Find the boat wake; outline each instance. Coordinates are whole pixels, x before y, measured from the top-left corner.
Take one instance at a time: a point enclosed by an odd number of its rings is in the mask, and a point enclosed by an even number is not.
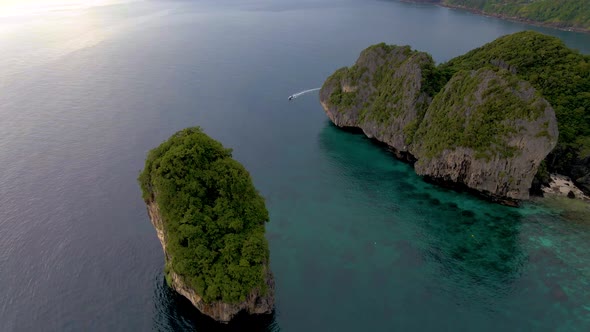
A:
[[[320,90],[322,88],[315,88],[313,89],[305,90],[294,94],[288,97],[288,100],[292,100],[299,97],[303,95],[311,92]]]

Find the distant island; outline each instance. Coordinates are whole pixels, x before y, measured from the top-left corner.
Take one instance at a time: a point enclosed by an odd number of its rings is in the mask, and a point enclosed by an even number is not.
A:
[[[458,8],[468,10],[480,14],[502,18],[521,21],[529,23],[568,30],[572,30],[586,33],[590,32],[590,3],[586,0],[401,0],[408,2],[431,3],[452,8]]]
[[[265,233],[265,224],[269,219],[264,200],[255,189],[249,174],[243,166],[232,158],[231,151],[207,135],[199,128],[189,128],[178,132],[148,154],[144,169],[138,178],[147,207],[149,216],[156,230],[165,254],[165,275],[168,285],[187,298],[203,313],[220,322],[229,322],[238,312],[245,311],[252,314],[270,314],[274,308],[274,281],[269,265],[269,251]]]
[[[530,193],[541,193],[541,187],[551,184],[550,172],[569,176],[586,194],[590,193],[590,58],[566,47],[559,39],[534,32],[526,31],[506,36],[437,66],[429,54],[413,50],[408,46],[374,45],[364,50],[353,67],[338,70],[326,80],[320,92],[320,100],[329,118],[339,127],[360,128],[367,136],[387,144],[397,157],[413,164],[418,174],[434,182],[472,190],[504,204],[515,205],[521,200],[529,198]]]

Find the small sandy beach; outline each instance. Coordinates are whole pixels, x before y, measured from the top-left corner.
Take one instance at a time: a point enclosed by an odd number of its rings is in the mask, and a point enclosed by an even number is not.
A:
[[[584,194],[580,189],[576,187],[571,179],[566,176],[561,175],[557,174],[551,174],[551,182],[549,187],[544,187],[543,190],[544,194],[563,196],[571,196],[570,191],[575,196],[569,198],[575,198],[590,202],[590,197]]]

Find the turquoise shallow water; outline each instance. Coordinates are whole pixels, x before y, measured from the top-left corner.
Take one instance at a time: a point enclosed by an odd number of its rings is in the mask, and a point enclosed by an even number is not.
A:
[[[394,160],[388,151],[360,135],[342,131],[327,123],[317,137],[323,156],[314,170],[306,172],[308,179],[297,181],[297,188],[308,195],[293,196],[286,202],[268,202],[274,220],[269,232],[275,261],[288,256],[287,270],[281,269],[276,278],[291,287],[279,290],[279,299],[287,297],[297,303],[313,302],[316,320],[297,316],[301,328],[346,330],[375,329],[385,326],[422,330],[441,329],[471,330],[476,325],[478,330],[559,329],[575,329],[590,323],[587,309],[588,289],[588,252],[582,247],[589,240],[588,225],[569,225],[541,207],[530,205],[520,209],[508,208],[490,204],[468,195],[439,188],[423,182],[408,165]],[[279,305],[280,317],[290,317],[295,308]],[[274,243],[280,243],[275,251]]]
[[[443,61],[504,34],[532,27],[433,6],[386,1],[324,1],[282,2],[262,1],[151,1],[97,8],[81,14],[14,25],[13,20],[0,19],[2,49],[0,81],[0,165],[0,331],[270,330],[274,331],[497,330],[581,331],[590,329],[590,249],[590,223],[565,220],[557,211],[530,203],[518,209],[493,205],[467,194],[443,189],[423,182],[408,165],[395,160],[385,148],[357,134],[340,130],[329,123],[314,92],[288,103],[287,95],[317,87],[338,67],[352,64],[362,49],[376,42],[407,44],[431,52],[437,61]],[[163,276],[163,255],[135,181],[148,150],[181,128],[200,124],[208,134],[234,149],[234,156],[247,167],[267,203],[271,218],[267,231],[277,288],[277,310],[271,317],[243,318],[228,326],[214,324],[166,287]],[[590,36],[544,29],[539,30],[562,37],[570,46],[589,52]]]

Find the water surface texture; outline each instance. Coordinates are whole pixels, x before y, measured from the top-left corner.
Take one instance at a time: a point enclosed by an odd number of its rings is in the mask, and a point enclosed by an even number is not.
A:
[[[511,32],[533,29],[561,37],[570,46],[590,53],[590,35],[538,28],[434,6],[375,0],[269,1],[141,1],[84,9],[73,9],[24,18],[0,16],[0,266],[0,331],[171,331],[175,330],[364,331],[404,330],[499,331],[590,331],[590,222],[564,220],[558,212],[533,205],[514,210],[424,183],[409,166],[395,160],[387,150],[360,135],[336,129],[326,118],[315,91],[288,102],[288,95],[320,86],[335,69],[353,63],[362,49],[376,42],[406,44],[431,53],[438,63]],[[246,166],[267,202],[271,218],[267,230],[277,290],[277,311],[272,317],[240,317],[236,323],[221,327],[202,315],[164,285],[162,249],[147,216],[136,179],[148,150],[184,127],[197,125],[235,151],[234,156]]]

